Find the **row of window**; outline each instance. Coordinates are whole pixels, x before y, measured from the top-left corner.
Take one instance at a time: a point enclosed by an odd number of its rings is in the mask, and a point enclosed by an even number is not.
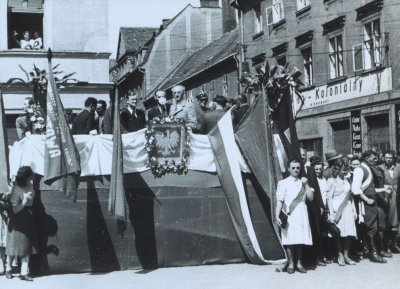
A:
[[[272,0],[272,5],[266,8],[267,22],[267,26],[275,24],[283,20],[285,17],[283,1],[279,0]],[[263,28],[262,29],[263,24],[262,20],[261,5],[259,4],[254,7],[255,15],[255,33],[257,33],[261,32]],[[310,0],[296,0],[297,8],[298,12],[299,11],[306,8],[307,7],[311,5]]]
[[[351,50],[353,54],[353,68],[354,72],[371,69],[384,65],[385,47],[388,47],[385,43],[389,39],[383,39],[379,17],[364,23],[362,35],[363,35],[363,42],[353,46]],[[343,48],[343,32],[340,30],[327,35],[328,42],[329,78],[332,79],[338,78],[344,75],[344,53],[346,52]],[[313,58],[311,42],[301,47],[300,49],[302,60],[304,81],[307,86],[313,85]],[[283,1],[279,0],[272,0],[273,5],[267,8],[267,25],[276,23],[284,19],[284,12]],[[254,7],[255,17],[255,33],[259,33],[263,31],[261,8],[260,3]],[[300,10],[310,6],[310,0],[297,0],[297,9]],[[278,65],[286,65],[286,55],[284,54],[274,55]]]

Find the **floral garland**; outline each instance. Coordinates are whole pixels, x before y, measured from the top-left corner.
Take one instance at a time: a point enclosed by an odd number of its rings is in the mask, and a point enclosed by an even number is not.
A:
[[[32,134],[45,134],[46,132],[46,122],[45,117],[40,108],[35,108],[30,112],[26,112],[25,119],[26,127],[24,132],[28,132]]]
[[[190,139],[188,133],[188,128],[185,123],[184,119],[169,117],[160,118],[156,117],[149,122],[148,127],[145,133],[145,136],[147,141],[145,147],[148,154],[148,158],[147,167],[149,167],[154,176],[160,177],[168,173],[175,173],[179,175],[185,174],[189,171],[186,165],[190,154]],[[185,142],[182,154],[182,158],[181,163],[177,165],[174,160],[170,161],[166,160],[164,164],[160,164],[157,157],[157,149],[156,142],[155,131],[153,126],[157,124],[166,124],[164,123],[179,124],[183,124],[185,129],[185,134],[186,136],[184,142]]]

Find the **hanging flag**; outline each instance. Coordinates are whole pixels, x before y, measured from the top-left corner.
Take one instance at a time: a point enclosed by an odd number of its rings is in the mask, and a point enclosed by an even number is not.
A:
[[[222,117],[212,131],[208,135],[213,151],[218,175],[224,192],[228,209],[236,234],[243,249],[252,264],[266,264],[281,263],[283,260],[272,261],[264,259],[254,230],[248,206],[239,164],[240,160],[240,152],[235,142],[232,121],[232,117],[230,111]],[[282,258],[284,255],[283,250],[278,246],[278,250],[282,250]]]
[[[117,230],[119,234],[123,234],[126,227],[127,213],[126,215],[127,207],[124,184],[123,167],[123,153],[122,149],[121,126],[120,119],[119,106],[120,100],[118,96],[118,91],[115,91],[114,104],[113,131],[113,146],[112,169],[111,175],[109,196],[108,205],[108,213],[111,215],[115,215],[117,219]]]
[[[0,175],[0,194],[8,191],[9,169],[8,152],[8,148],[7,133],[5,115],[3,99],[2,91],[0,85],[0,160],[1,164]]]
[[[52,189],[63,191],[70,198],[75,201],[77,196],[77,189],[79,182],[80,165],[79,160],[79,155],[76,151],[74,141],[71,134],[64,114],[64,110],[52,72],[52,66],[51,62],[52,54],[50,48],[48,52],[49,77],[47,87],[47,117],[46,130],[45,153],[44,180],[46,184],[51,185]]]
[[[281,97],[276,109],[272,114],[273,133],[276,147],[281,160],[283,161],[292,159],[296,159],[301,161],[300,149],[300,145],[298,140],[297,133],[295,125],[295,120],[293,112],[293,107],[291,91],[291,87],[289,85],[286,89],[281,92]],[[287,162],[283,162],[285,163],[280,163],[281,167],[287,169]]]

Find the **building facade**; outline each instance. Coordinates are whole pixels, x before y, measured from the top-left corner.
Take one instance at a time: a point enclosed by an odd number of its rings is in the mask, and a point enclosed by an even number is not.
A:
[[[312,154],[323,156],[324,152],[333,148],[342,154],[359,153],[364,150],[374,148],[381,151],[392,148],[399,152],[399,106],[400,100],[399,81],[400,69],[395,60],[399,49],[396,43],[400,32],[395,17],[400,11],[400,2],[392,0],[363,0],[355,1],[331,0],[268,0],[260,1],[231,1],[232,5],[239,9],[241,18],[243,41],[243,60],[248,61],[254,68],[266,60],[272,65],[276,64],[294,66],[303,73],[303,86],[299,88],[305,99],[301,110],[297,116],[297,132],[302,145]]]
[[[189,99],[194,99],[195,96],[201,93],[206,93],[210,100],[217,95],[221,95],[229,98],[235,98],[238,92],[238,67],[239,43],[239,32],[237,28],[224,34],[221,38],[216,40],[187,57],[171,74],[161,85],[155,89],[163,89],[168,91],[177,83],[185,85]]]
[[[22,111],[22,106],[24,98],[32,95],[32,88],[21,86],[6,86],[7,81],[11,78],[18,77],[27,81],[27,77],[19,65],[28,72],[33,70],[33,64],[40,69],[48,71],[46,52],[49,47],[53,50],[53,65],[59,64],[58,70],[62,70],[66,74],[76,72],[72,77],[80,81],[76,86],[61,90],[61,98],[65,108],[72,109],[77,113],[84,105],[85,99],[90,96],[108,101],[110,85],[109,78],[108,11],[108,0],[69,1],[57,0],[5,0],[0,2],[0,81],[2,88],[9,139],[12,141],[16,139],[15,126],[15,120]],[[24,31],[30,31],[31,39],[36,31],[42,39],[43,46],[37,49],[28,50],[20,48],[14,38],[15,35],[20,40]]]

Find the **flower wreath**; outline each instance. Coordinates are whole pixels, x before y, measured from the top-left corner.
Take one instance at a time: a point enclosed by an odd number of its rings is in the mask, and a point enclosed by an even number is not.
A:
[[[148,154],[148,158],[147,167],[149,167],[154,176],[160,177],[168,173],[175,173],[179,175],[186,174],[188,170],[186,165],[190,154],[190,139],[188,133],[188,128],[185,123],[184,119],[169,117],[160,118],[156,117],[150,121],[149,120],[147,131],[146,129],[145,136],[147,141],[145,147]],[[165,163],[161,164],[158,162],[156,140],[154,126],[156,124],[164,124],[166,123],[172,123],[184,124],[186,136],[184,141],[185,143],[183,148],[182,157],[181,163],[177,165],[174,160],[170,161],[166,160]]]
[[[33,134],[45,134],[46,130],[46,123],[45,118],[40,109],[34,108],[35,109],[31,112],[27,112],[25,116],[25,121],[26,125],[25,132],[29,132]]]

